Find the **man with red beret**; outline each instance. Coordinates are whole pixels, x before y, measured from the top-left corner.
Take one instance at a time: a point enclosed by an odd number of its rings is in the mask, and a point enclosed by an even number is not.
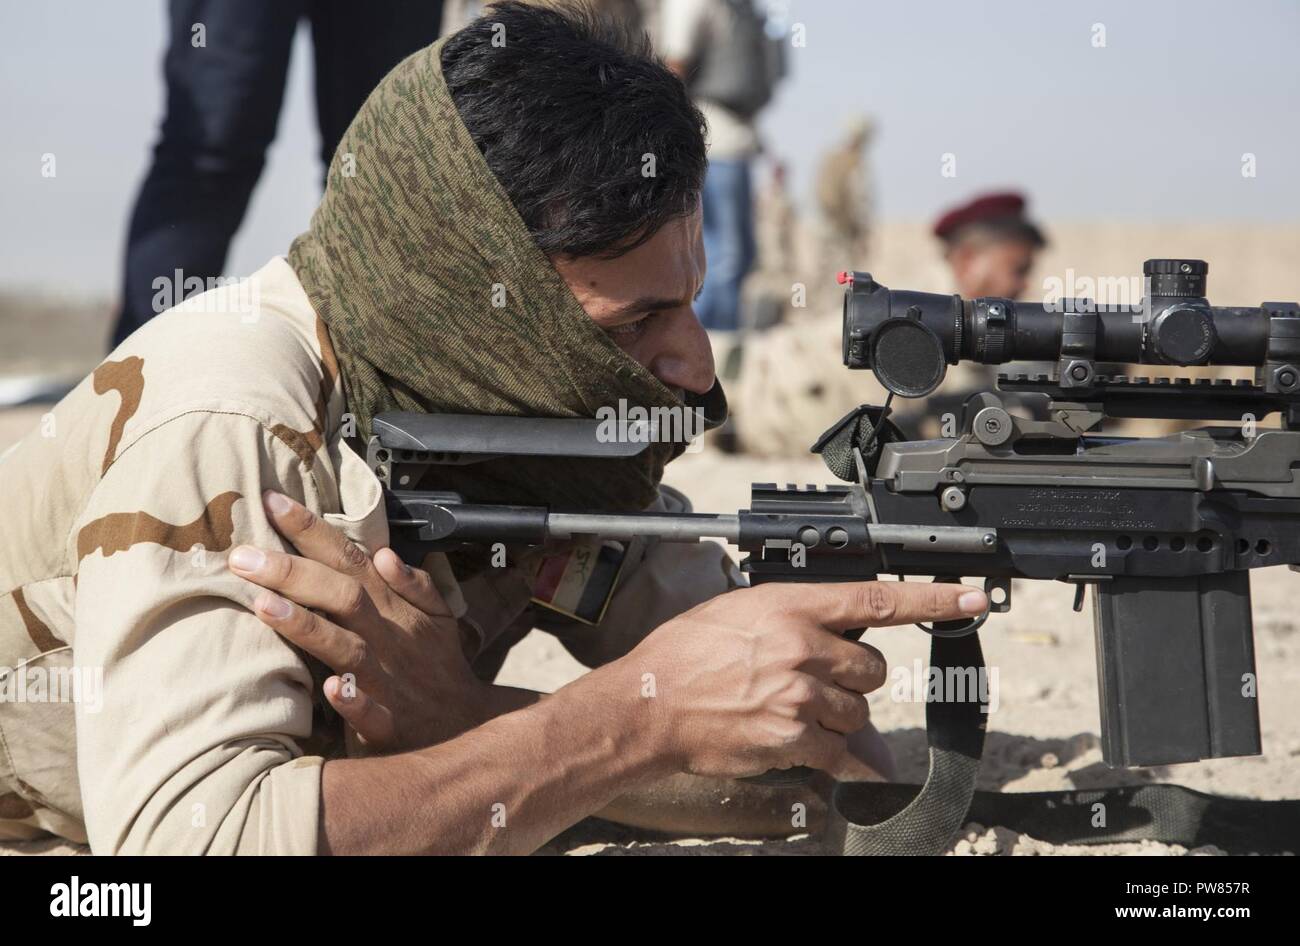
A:
[[[1017,192],[1001,192],[981,195],[943,214],[934,225],[933,232],[943,242],[945,257],[952,269],[958,293],[965,299],[990,296],[1017,299],[1024,293],[1036,252],[1047,244],[1041,230],[1025,216],[1025,198]]]

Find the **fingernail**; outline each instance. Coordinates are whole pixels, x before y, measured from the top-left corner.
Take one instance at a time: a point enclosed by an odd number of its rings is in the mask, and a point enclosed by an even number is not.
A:
[[[981,614],[987,610],[988,604],[987,597],[983,591],[975,590],[970,590],[960,596],[957,603],[960,610],[965,614],[974,615]]]
[[[230,553],[229,563],[232,568],[247,572],[256,572],[262,568],[266,560],[265,554],[257,548],[246,546],[239,546]]]
[[[280,619],[287,618],[291,612],[291,605],[287,600],[269,591],[259,595],[255,603],[257,609],[272,617]]]
[[[292,509],[292,504],[284,495],[272,490],[267,490],[264,494],[264,500],[267,507],[272,514],[282,515],[287,513]]]

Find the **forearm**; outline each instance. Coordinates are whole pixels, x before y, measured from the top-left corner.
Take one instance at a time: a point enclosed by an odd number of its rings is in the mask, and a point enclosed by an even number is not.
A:
[[[632,827],[679,834],[773,837],[818,830],[823,822],[831,780],[821,773],[811,782],[788,787],[725,779],[701,777],[682,773],[653,784],[639,787],[618,798],[598,813],[602,818]],[[875,780],[892,781],[896,778],[892,755],[876,729],[870,724],[847,738],[851,755],[834,777],[840,781]]]
[[[677,774],[653,784],[638,787],[620,796],[596,814],[601,818],[631,827],[681,835],[756,837],[782,837],[819,829],[826,809],[821,786],[810,784],[791,786],[772,786],[685,774]]]
[[[581,678],[546,699],[498,717],[450,741],[422,750],[395,756],[327,761],[322,772],[321,851],[338,854],[486,853],[528,853],[583,817],[600,810],[619,795],[672,774],[675,767],[655,719],[655,701],[641,698],[637,684],[617,662]]]

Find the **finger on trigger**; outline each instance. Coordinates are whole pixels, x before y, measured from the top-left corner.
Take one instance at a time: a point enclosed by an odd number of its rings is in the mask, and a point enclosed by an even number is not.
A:
[[[816,584],[800,587],[800,600],[797,608],[829,630],[840,632],[857,628],[902,625],[935,620],[951,620],[983,613],[988,607],[987,595],[978,589],[950,583],[872,581]]]

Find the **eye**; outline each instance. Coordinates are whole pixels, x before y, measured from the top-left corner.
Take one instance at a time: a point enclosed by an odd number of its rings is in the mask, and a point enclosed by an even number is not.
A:
[[[624,338],[630,338],[635,337],[644,332],[648,321],[648,317],[633,322],[618,326],[610,327],[606,329],[607,333],[614,336]]]

